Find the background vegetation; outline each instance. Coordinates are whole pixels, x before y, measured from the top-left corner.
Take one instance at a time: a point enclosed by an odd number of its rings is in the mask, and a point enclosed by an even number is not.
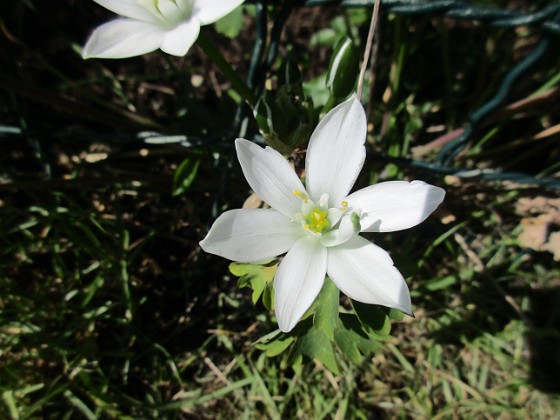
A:
[[[553,418],[559,414],[560,338],[560,201],[557,188],[524,183],[516,177],[496,182],[416,168],[394,158],[412,158],[431,163],[437,151],[467,122],[470,115],[494,96],[508,71],[532,52],[543,35],[538,25],[501,28],[477,20],[445,18],[441,13],[416,14],[381,13],[374,70],[368,77],[364,97],[370,124],[369,153],[361,185],[391,179],[423,179],[448,190],[440,210],[417,229],[371,238],[390,251],[400,269],[407,274],[416,317],[393,323],[392,338],[358,366],[343,360],[339,376],[310,359],[293,369],[285,356],[270,358],[254,347],[255,340],[277,328],[271,314],[252,304],[250,290],[238,287],[225,260],[203,253],[197,244],[220,211],[241,206],[250,193],[235,158],[231,143],[238,134],[259,139],[255,123],[217,68],[199,48],[193,48],[185,58],[174,58],[158,52],[132,59],[83,62],[78,51],[92,29],[113,16],[93,2],[18,0],[1,4],[0,20],[0,418],[281,418]],[[555,47],[514,84],[504,104],[482,121],[467,147],[452,163],[458,167],[517,172],[533,177],[559,178],[559,50]],[[362,49],[371,11],[327,5],[293,9],[284,27],[277,57],[266,75],[274,87],[278,70],[287,57],[300,65],[306,91],[318,109],[326,101],[325,75],[334,45],[341,35],[350,34]],[[247,75],[256,31],[253,6],[246,6],[243,15],[203,32],[243,77]],[[553,2],[517,0],[481,3],[504,10],[539,11]],[[279,8],[270,6],[271,25]]]

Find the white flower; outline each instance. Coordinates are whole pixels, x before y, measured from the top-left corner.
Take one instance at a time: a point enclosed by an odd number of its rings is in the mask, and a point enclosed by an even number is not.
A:
[[[367,125],[364,109],[354,96],[329,112],[319,124],[310,139],[306,159],[306,188],[288,162],[277,152],[269,147],[264,149],[244,139],[235,140],[238,158],[248,183],[260,198],[270,205],[271,209],[243,209],[227,211],[216,220],[205,239],[200,244],[205,251],[236,261],[249,262],[273,257],[286,253],[278,268],[274,281],[276,315],[280,329],[286,333],[294,327],[316,298],[327,274],[343,293],[356,301],[396,308],[408,314],[412,314],[410,296],[406,283],[387,252],[360,236],[358,232],[388,232],[410,228],[425,220],[443,200],[445,193],[443,189],[418,181],[392,181],[370,186],[348,195],[364,163]]]
[[[245,0],[93,0],[98,4],[123,17],[104,24],[95,29],[84,47],[82,54],[83,58],[123,58],[137,56],[160,49],[169,54],[177,56],[184,56],[197,39],[201,26],[213,23],[228,14],[241,4]]]

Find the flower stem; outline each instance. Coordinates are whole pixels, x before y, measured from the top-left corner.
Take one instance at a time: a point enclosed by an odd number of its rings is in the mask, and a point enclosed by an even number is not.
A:
[[[253,108],[256,102],[256,98],[247,85],[238,75],[228,62],[225,59],[216,46],[202,33],[200,32],[197,43],[207,55],[220,69],[224,75],[230,82],[232,86],[245,100]]]
[[[368,35],[364,52],[363,60],[358,80],[357,95],[358,99],[360,99],[362,95],[363,84],[364,80],[365,72],[367,68],[368,61],[371,54],[372,43],[376,28],[379,12],[380,0],[374,0],[374,7],[371,21]]]

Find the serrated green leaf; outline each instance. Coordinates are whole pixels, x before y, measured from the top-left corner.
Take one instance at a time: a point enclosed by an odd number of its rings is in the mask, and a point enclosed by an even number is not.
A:
[[[270,266],[261,265],[246,263],[232,263],[229,267],[230,272],[235,276],[239,277],[238,284],[239,287],[249,287],[253,290],[252,297],[253,304],[255,304],[266,289],[268,284],[272,282],[277,268],[277,264]],[[267,300],[270,300],[270,296],[268,296]]]
[[[372,337],[365,333],[356,315],[352,314],[340,314],[335,330],[335,342],[340,349],[347,358],[354,363],[360,363],[364,357],[376,351],[380,346],[378,342]]]
[[[366,304],[352,300],[351,302],[358,319],[362,325],[366,333],[376,335],[374,336],[381,337],[388,336],[391,329],[391,325],[389,317],[387,315],[386,310],[376,305]]]
[[[230,13],[215,23],[215,30],[220,33],[229,38],[232,39],[238,36],[241,31],[243,27],[243,7],[238,7]]]
[[[317,302],[316,311],[313,320],[314,327],[325,334],[329,339],[330,341],[334,341],[334,331],[336,322],[338,318],[339,306],[339,291],[335,284],[327,277],[319,294],[316,301]]]
[[[173,196],[179,195],[185,192],[190,186],[193,182],[196,177],[200,163],[200,159],[189,157],[184,160],[179,166],[176,171],[174,176],[173,187]]]

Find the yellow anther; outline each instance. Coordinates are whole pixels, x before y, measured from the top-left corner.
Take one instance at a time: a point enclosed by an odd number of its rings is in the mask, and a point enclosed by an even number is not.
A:
[[[308,198],[307,194],[299,190],[293,190],[292,193],[304,201],[304,203],[306,203],[308,202]]]
[[[346,201],[342,201],[341,204],[341,209],[344,214],[347,210],[348,206],[348,202]]]

